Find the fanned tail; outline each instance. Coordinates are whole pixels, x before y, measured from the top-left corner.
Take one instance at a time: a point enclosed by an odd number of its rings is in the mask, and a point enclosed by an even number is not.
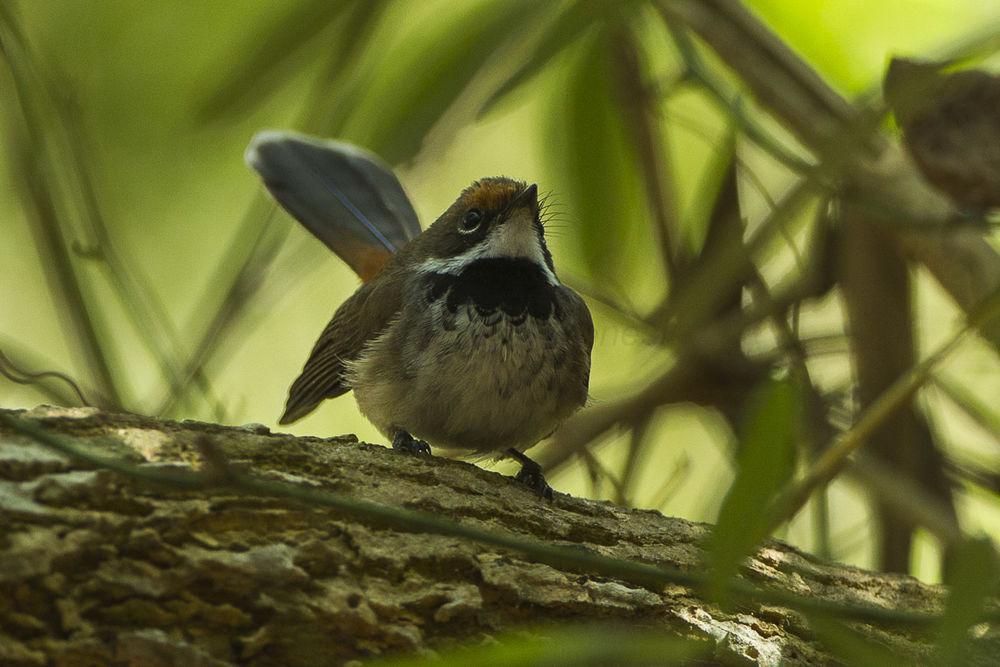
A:
[[[257,134],[248,146],[245,156],[246,162],[259,173],[274,198],[307,229],[338,255],[366,282],[377,273],[392,254],[421,232],[415,212],[400,183],[389,167],[376,156],[350,144],[284,131],[264,131]]]

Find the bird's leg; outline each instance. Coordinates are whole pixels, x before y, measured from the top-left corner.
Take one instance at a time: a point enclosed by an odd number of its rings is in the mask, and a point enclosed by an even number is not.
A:
[[[394,450],[416,455],[431,455],[431,451],[429,446],[425,441],[413,438],[409,433],[403,430],[397,430],[393,436],[392,449]]]
[[[523,484],[543,498],[551,500],[553,497],[553,489],[545,479],[540,465],[516,449],[511,448],[506,451],[507,456],[520,462],[522,466],[515,478],[517,481]]]

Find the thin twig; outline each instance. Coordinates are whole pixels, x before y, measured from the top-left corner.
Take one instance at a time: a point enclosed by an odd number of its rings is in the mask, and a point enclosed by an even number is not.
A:
[[[732,288],[740,283],[753,269],[752,259],[782,233],[784,223],[813,197],[817,184],[808,177],[797,182],[782,198],[776,207],[745,240],[739,235],[730,235],[720,243],[692,274],[682,290],[676,293],[669,306],[659,317],[660,322],[673,324],[669,335],[674,340],[682,340],[703,324],[705,317],[716,310],[720,301],[728,296]]]
[[[737,0],[661,0],[657,5],[668,26],[677,26],[679,21],[693,30],[715,50],[729,66],[734,68],[756,95],[759,101],[775,111],[809,148],[815,150],[849,143],[855,146],[884,146],[886,141],[870,136],[858,136],[857,126],[858,114],[854,107],[829,86],[810,66],[796,56],[786,44],[769,30]]]
[[[615,493],[616,497],[622,497],[624,493],[621,481],[588,449],[580,449],[579,454],[590,472],[592,480],[596,483],[599,479],[606,479],[610,484]],[[596,496],[598,488],[593,488],[594,493],[592,495]]]
[[[716,103],[719,108],[732,120],[748,139],[789,169],[804,175],[813,172],[816,166],[793,154],[776,139],[772,137],[749,116],[745,112],[738,96],[727,89],[726,85],[706,66],[687,33],[681,29],[671,20],[667,20],[666,25],[687,70],[688,77],[697,81]]]
[[[932,376],[932,382],[937,389],[996,441],[1000,444],[1000,413],[974,393],[955,381],[939,373]]]
[[[601,307],[606,312],[624,325],[641,333],[651,340],[659,338],[662,334],[649,321],[633,309],[631,305],[622,302],[616,297],[592,285],[585,283],[580,279],[571,275],[560,275],[561,281],[592,303]]]
[[[879,134],[870,117],[854,108],[737,0],[658,0],[657,5],[668,24],[685,24],[722,58],[750,88],[760,104],[791,128],[804,144],[833,167],[842,162],[840,172],[866,188],[869,202],[881,202],[881,207],[892,210],[891,218],[879,217],[898,232],[908,251],[924,263],[967,314],[973,312],[1000,284],[1000,256],[978,230],[948,228],[957,215],[956,208],[922,179],[914,165],[903,157],[900,150]],[[996,347],[1000,346],[1000,321],[980,332]],[[877,164],[866,158],[878,156]],[[929,234],[928,229],[942,231]]]
[[[956,545],[964,538],[954,518],[953,509],[949,507],[939,498],[933,496],[920,485],[905,476],[900,475],[894,467],[889,466],[870,455],[864,456],[859,455],[850,460],[848,468],[851,475],[859,481],[898,516],[914,526],[921,525],[937,538],[941,544],[947,547]]]
[[[950,458],[945,460],[945,465],[950,475],[962,481],[973,484],[995,495],[1000,496],[1000,472],[979,466],[969,461],[956,461]]]
[[[144,272],[119,252],[107,226],[92,172],[93,152],[89,150],[85,130],[81,121],[83,115],[76,103],[71,82],[64,77],[48,75],[43,71],[42,63],[18,30],[12,29],[12,42],[25,64],[24,71],[19,73],[25,80],[22,86],[36,91],[36,114],[51,112],[55,119],[43,128],[40,122],[36,133],[43,133],[60,156],[53,161],[66,179],[78,186],[69,190],[76,194],[74,217],[84,225],[91,238],[86,241],[87,255],[98,260],[130,321],[148,350],[157,362],[166,381],[175,389],[179,387],[181,344],[174,324]],[[197,378],[207,398],[211,400],[207,379],[203,376]],[[11,17],[3,17],[12,27],[17,28]]]
[[[87,140],[80,120],[81,114],[69,92],[70,84],[64,81],[60,87],[64,97],[57,99],[55,93],[50,93],[68,139],[68,151],[83,199],[81,219],[87,224],[96,244],[96,256],[106,270],[109,283],[115,291],[130,321],[158,365],[163,376],[171,391],[179,393],[181,388],[183,348],[176,325],[145,272],[125,255],[118,251],[116,242],[109,231],[86,156],[94,154],[86,145]],[[218,406],[219,402],[206,375],[200,369],[193,378],[207,402]]]
[[[635,494],[629,495],[635,480],[636,473],[644,451],[652,415],[652,413],[634,423],[631,428],[629,436],[629,446],[625,461],[622,467],[621,482],[615,502],[622,505],[631,505],[630,500],[634,502]]]
[[[254,197],[244,213],[235,235],[239,242],[232,244],[216,271],[210,286],[225,285],[220,302],[216,297],[218,291],[207,289],[195,311],[198,315],[208,312],[215,313],[202,333],[184,367],[179,391],[171,391],[156,403],[155,415],[169,414],[186,393],[191,383],[219,353],[223,341],[247,306],[277,255],[290,229],[287,225],[275,227],[276,205],[267,197],[258,192]],[[329,94],[332,86],[355,62],[367,43],[363,35],[371,30],[384,7],[378,3],[363,3],[349,18],[355,39],[338,41],[330,54],[330,58],[314,80],[309,93],[303,101],[296,125],[313,132],[327,131],[344,118],[344,104],[351,96]]]
[[[51,194],[44,185],[45,178],[34,158],[29,155],[33,150],[23,146],[18,150],[26,185],[28,202],[35,224],[31,227],[35,233],[37,246],[48,277],[52,294],[62,301],[65,308],[60,310],[72,326],[72,342],[81,349],[89,365],[94,382],[98,388],[98,394],[95,398],[99,405],[122,409],[123,404],[99,330],[97,317],[84,295],[83,288],[73,267],[69,251],[61,234]]]
[[[60,380],[70,387],[77,397],[82,405],[88,407],[92,405],[87,399],[77,383],[70,376],[58,371],[45,371],[31,372],[22,369],[5,354],[3,350],[0,350],[0,374],[16,384],[34,385],[43,391],[46,391],[41,381],[46,378],[54,378]],[[61,396],[56,391],[55,396]]]
[[[98,392],[94,399],[104,406],[123,408],[122,397],[111,369],[110,355],[99,334],[99,314],[85,296],[85,291],[73,266],[71,256],[62,232],[46,162],[50,159],[42,130],[36,125],[31,92],[24,78],[23,54],[10,44],[9,31],[0,29],[0,52],[8,63],[16,89],[15,99],[20,109],[27,137],[17,136],[19,145],[11,153],[16,157],[11,170],[21,176],[26,207],[32,215],[32,229],[53,297],[62,300],[65,307],[60,309],[75,335],[70,336],[70,343],[79,349],[88,365]],[[10,17],[3,15],[6,22]]]
[[[678,276],[679,264],[682,269],[686,260],[679,255],[683,247],[678,243],[677,232],[679,228],[676,198],[671,188],[670,167],[664,147],[664,139],[655,110],[657,103],[651,95],[645,80],[639,53],[634,37],[628,29],[622,28],[613,41],[618,72],[620,107],[625,113],[625,120],[631,132],[632,142],[638,154],[648,205],[653,217],[653,231],[669,285],[673,286]]]
[[[779,349],[784,351],[792,373],[804,393],[804,405],[803,426],[800,430],[802,441],[801,450],[804,450],[810,462],[814,462],[820,454],[819,448],[821,433],[831,431],[828,420],[828,407],[814,383],[807,365],[807,356],[802,342],[785,318],[785,314],[774,310],[774,302],[764,278],[756,269],[752,279],[752,288],[756,299],[771,307],[773,313],[769,320],[777,333]],[[829,523],[827,491],[826,484],[816,488],[814,492],[814,516],[816,527],[816,541],[821,554],[828,556],[830,551],[829,538]]]
[[[971,330],[1000,315],[1000,291],[998,291],[947,341],[925,359],[899,378],[876,400],[861,415],[853,428],[835,437],[803,479],[777,498],[769,510],[772,528],[791,519],[803,506],[815,489],[830,482],[845,466],[850,456],[862,446],[875,430],[881,426],[888,417],[901,407],[928,381],[931,371],[951,353]]]
[[[690,459],[685,453],[674,467],[670,474],[666,476],[659,488],[652,494],[650,502],[648,506],[659,510],[663,510],[665,505],[673,496],[686,478],[691,466]]]
[[[711,357],[722,350],[731,349],[731,344],[745,331],[811,293],[812,287],[809,280],[800,280],[773,298],[772,304],[754,303],[742,310],[716,321],[700,330],[697,335],[678,339],[666,339],[675,354],[674,364],[642,389],[615,402],[592,407],[571,418],[556,433],[543,454],[541,463],[547,471],[564,463],[580,448],[620,424],[627,424],[643,418],[659,406],[673,402],[690,401],[693,393],[689,390],[694,371],[698,368],[698,360]]]
[[[215,275],[195,312],[201,319],[207,311],[213,314],[184,366],[178,391],[168,389],[163,398],[155,403],[154,415],[168,415],[184,397],[193,380],[202,372],[217,350],[219,344],[254,294],[290,228],[286,226],[274,229],[276,207],[258,192],[246,212],[235,236],[240,241],[231,245],[227,255],[216,269]],[[219,284],[227,285],[220,304],[213,304],[216,292],[210,287]]]

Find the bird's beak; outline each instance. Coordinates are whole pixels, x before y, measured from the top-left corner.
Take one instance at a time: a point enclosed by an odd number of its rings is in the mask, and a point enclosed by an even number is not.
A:
[[[497,217],[500,224],[496,225],[487,238],[489,256],[513,258],[528,258],[544,264],[545,260],[540,232],[538,192],[537,185],[532,184],[515,195],[509,202],[504,212]]]
[[[517,197],[511,202],[510,209],[513,210],[520,208],[529,208],[532,218],[537,217],[539,209],[537,184],[532,184],[517,195]]]

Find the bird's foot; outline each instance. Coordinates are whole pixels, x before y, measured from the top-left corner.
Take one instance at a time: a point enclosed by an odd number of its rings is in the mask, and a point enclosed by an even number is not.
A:
[[[431,450],[429,446],[425,441],[413,438],[408,432],[400,430],[396,432],[393,438],[392,445],[393,450],[415,455],[431,455]]]
[[[524,485],[544,499],[551,500],[553,497],[553,489],[545,479],[540,465],[522,453],[512,448],[507,451],[508,456],[517,460],[522,465],[521,469],[515,477],[516,481]]]

